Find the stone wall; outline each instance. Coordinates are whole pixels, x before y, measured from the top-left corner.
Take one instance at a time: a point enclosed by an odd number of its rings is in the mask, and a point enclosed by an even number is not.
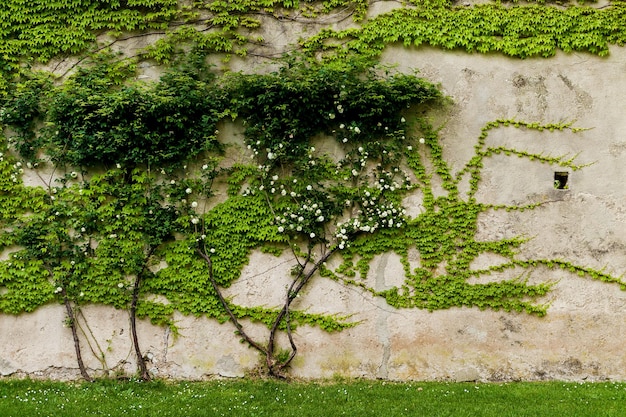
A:
[[[555,167],[512,157],[491,158],[485,167],[478,200],[495,204],[526,204],[542,201],[550,202],[528,212],[495,212],[481,216],[479,237],[488,240],[522,235],[532,238],[522,249],[529,258],[561,258],[619,276],[626,271],[626,188],[624,184],[625,139],[626,49],[614,48],[607,59],[583,54],[560,54],[550,59],[515,60],[493,55],[475,55],[424,48],[414,49],[387,48],[382,60],[407,72],[417,70],[426,79],[438,83],[454,102],[433,121],[442,125],[441,138],[446,160],[458,171],[471,156],[481,128],[489,121],[506,118],[549,123],[575,120],[575,125],[590,129],[574,134],[570,132],[540,133],[526,130],[500,129],[488,136],[490,142],[552,155],[579,154],[578,161],[592,165],[569,174],[569,189],[554,190]],[[314,312],[350,314],[358,326],[334,334],[304,326],[295,331],[299,352],[292,368],[292,375],[305,378],[323,378],[336,376],[412,380],[527,380],[550,379],[583,380],[626,379],[626,293],[618,287],[563,272],[538,269],[525,278],[532,282],[554,281],[555,285],[545,302],[551,304],[545,317],[460,307],[443,311],[397,310],[369,294],[322,279],[316,279],[296,307]],[[229,323],[221,324],[201,318],[179,316],[180,335],[175,337],[167,330],[142,321],[140,340],[155,376],[195,379],[242,376],[259,366],[258,354],[237,340]],[[70,329],[63,327],[64,309],[59,305],[51,305],[24,316],[0,316],[0,375],[29,375],[65,379],[78,377]],[[134,373],[134,360],[125,313],[102,307],[84,308],[82,326],[87,367]],[[256,253],[240,278],[227,292],[239,305],[279,304],[275,298],[285,286],[274,277],[289,275],[290,259]],[[378,290],[394,286],[403,269],[395,255],[387,254],[373,260],[369,285]],[[485,255],[476,261],[488,265],[499,261]],[[417,202],[409,211],[420,212]]]

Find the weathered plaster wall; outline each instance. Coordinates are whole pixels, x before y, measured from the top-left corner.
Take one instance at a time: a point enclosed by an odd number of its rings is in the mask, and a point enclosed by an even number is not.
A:
[[[508,128],[491,132],[488,141],[553,155],[579,154],[578,161],[593,164],[570,174],[570,187],[565,192],[553,189],[554,168],[514,157],[492,158],[485,167],[478,200],[496,204],[522,204],[550,200],[546,205],[526,212],[495,212],[481,216],[479,236],[486,240],[524,235],[533,238],[522,249],[529,258],[560,258],[620,275],[626,271],[626,190],[623,171],[625,157],[626,49],[613,48],[610,58],[573,54],[547,59],[515,60],[493,55],[484,56],[422,48],[414,50],[389,47],[382,59],[395,64],[403,71],[419,70],[422,76],[439,84],[455,103],[435,120],[443,125],[441,136],[447,161],[458,171],[473,154],[473,147],[484,123],[500,118],[548,122],[576,120],[576,126],[591,128],[583,132],[538,133]],[[360,325],[333,335],[307,326],[297,329],[296,339],[300,351],[292,369],[293,375],[309,378],[341,376],[396,379],[449,380],[626,379],[626,293],[619,288],[564,272],[537,269],[527,277],[531,281],[555,281],[555,287],[545,302],[551,304],[546,317],[464,308],[433,312],[395,309],[363,292],[321,279],[314,282],[296,306],[314,312],[350,314]],[[142,322],[140,340],[156,376],[178,378],[244,375],[258,364],[257,354],[236,339],[231,324],[221,324],[201,318],[180,316],[180,335],[176,339],[166,330]],[[64,312],[62,306],[52,305],[25,316],[0,316],[0,375],[25,374],[67,378],[78,377],[70,331],[63,326]],[[124,313],[100,307],[84,308],[85,350],[106,353],[102,361],[84,351],[89,368],[111,368],[132,373],[134,369],[132,352]],[[240,280],[228,292],[238,304],[273,305],[285,285],[275,278],[289,275],[290,259],[254,253]],[[398,284],[403,270],[396,256],[386,255],[375,258],[369,283],[378,290]],[[476,262],[490,265],[500,260],[485,255]],[[418,198],[409,212],[419,213]]]

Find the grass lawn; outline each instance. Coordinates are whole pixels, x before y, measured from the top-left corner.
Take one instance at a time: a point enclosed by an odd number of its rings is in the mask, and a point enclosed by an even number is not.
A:
[[[626,416],[626,382],[581,383],[548,382],[534,383],[394,383],[375,381],[289,383],[261,380],[236,380],[201,382],[131,382],[101,381],[94,383],[66,383],[8,379],[0,379],[0,417],[16,417],[155,416],[189,417],[200,416],[291,416],[295,417],[380,416],[478,416],[579,417]]]

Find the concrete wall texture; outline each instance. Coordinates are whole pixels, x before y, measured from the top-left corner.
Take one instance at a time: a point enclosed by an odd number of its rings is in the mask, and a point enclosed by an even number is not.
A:
[[[554,190],[554,167],[514,157],[491,158],[485,166],[478,201],[496,204],[522,204],[551,201],[533,210],[522,212],[499,211],[481,215],[479,235],[486,240],[524,235],[532,238],[522,249],[529,258],[561,258],[619,276],[626,271],[626,193],[624,167],[626,156],[626,49],[614,48],[607,59],[584,54],[557,54],[555,58],[520,60],[494,55],[476,55],[425,48],[413,49],[389,47],[381,59],[407,72],[416,70],[427,79],[438,84],[455,102],[434,121],[443,125],[441,136],[445,158],[456,171],[468,161],[482,127],[489,121],[506,118],[549,123],[575,120],[575,126],[590,128],[574,135],[570,132],[540,133],[527,130],[501,129],[491,132],[489,142],[552,155],[579,154],[578,161],[592,165],[569,174],[569,190]],[[559,271],[536,270],[527,279],[556,282],[545,302],[550,304],[546,317],[457,307],[446,311],[398,310],[364,292],[325,279],[316,279],[296,306],[314,312],[350,314],[358,326],[333,334],[305,326],[298,328],[295,335],[299,350],[290,374],[305,378],[323,378],[335,376],[412,380],[527,380],[550,379],[579,380],[626,379],[626,293],[618,287]],[[201,318],[179,316],[180,335],[174,338],[168,330],[142,321],[140,339],[152,372],[158,377],[200,379],[218,376],[243,376],[259,364],[258,355],[233,336],[234,327]],[[64,379],[78,377],[70,330],[63,327],[64,306],[50,305],[26,316],[0,316],[0,375],[30,375]],[[83,310],[85,360],[90,369],[114,368],[133,374],[135,367],[127,326],[126,313],[100,307],[88,307]],[[277,282],[275,276],[289,276],[290,259],[255,253],[237,283],[227,291],[239,305],[273,305],[285,283]],[[403,273],[398,258],[389,253],[373,260],[369,285],[379,290],[392,287]],[[487,265],[498,261],[485,256],[476,261]],[[106,353],[104,359],[88,353],[100,349]]]

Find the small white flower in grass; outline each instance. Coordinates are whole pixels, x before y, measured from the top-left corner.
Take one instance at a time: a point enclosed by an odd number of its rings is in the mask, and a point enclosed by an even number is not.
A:
[[[208,169],[208,165],[206,164],[205,163],[202,167],[202,170],[204,170]]]
[[[347,138],[343,138],[342,142],[345,143],[349,142],[348,141],[348,139]]]
[[[283,226],[279,226],[278,228],[278,232],[281,233],[283,233],[285,229],[284,228]]]
[[[358,176],[358,171],[355,169],[354,169],[351,171],[353,176]]]
[[[80,292],[79,296],[82,297],[84,297],[84,292]]]
[[[292,197],[296,197],[297,194],[296,193],[292,191],[291,193],[290,191],[290,196]]]
[[[117,163],[116,165],[117,169],[121,169],[121,164]]]
[[[330,113],[328,116],[331,120],[335,119],[336,115],[334,113]]]
[[[114,239],[117,238],[117,234],[110,234],[109,237],[110,239]]]
[[[196,208],[198,205],[199,204],[195,201],[194,200],[191,204],[191,205],[192,208]]]
[[[191,220],[191,223],[195,225],[199,223],[199,219],[195,217],[194,216]]]
[[[307,185],[306,189],[309,191],[312,191],[313,187],[311,185]]]
[[[206,239],[206,235],[204,234],[202,234],[201,237],[202,240]]]
[[[62,287],[57,287],[54,292],[55,293],[61,293],[62,291]]]
[[[215,253],[215,250],[216,249],[212,248],[208,251],[211,253]]]
[[[425,142],[425,138],[420,138],[419,141],[420,144],[424,144]]]
[[[192,193],[192,189],[190,188],[188,188],[185,190],[186,194],[190,194]]]
[[[86,232],[86,228],[85,227],[81,227],[81,229],[80,229],[82,233]]]
[[[118,283],[118,288],[124,288],[124,283],[120,283],[122,282]]]
[[[316,234],[312,232],[311,232],[309,236],[311,237],[309,238],[315,238]]]
[[[274,153],[270,152],[267,154],[267,158],[271,160],[275,159],[276,155]]]
[[[354,132],[357,134],[359,134],[361,131],[359,127],[358,126],[354,128]]]
[[[284,189],[282,190],[281,191],[281,195],[284,196],[287,194],[286,190]]]
[[[319,222],[323,222],[325,218],[323,217],[325,216],[319,216],[316,220]]]
[[[406,120],[403,116],[401,119],[401,123],[405,123],[406,121]]]
[[[340,124],[339,128],[342,129],[346,128],[345,127],[345,124],[341,123],[343,124]]]
[[[409,145],[408,147],[407,145],[407,149],[410,151],[414,150],[413,149],[413,147]]]
[[[273,177],[272,175],[272,180],[275,181],[277,181],[279,177],[277,176],[279,175],[274,175]]]

